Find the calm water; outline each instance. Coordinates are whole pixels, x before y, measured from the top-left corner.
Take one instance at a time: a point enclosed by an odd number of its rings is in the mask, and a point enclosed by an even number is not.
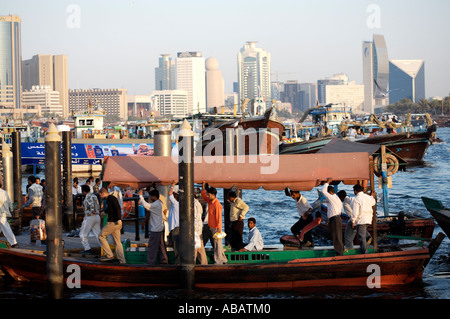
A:
[[[307,290],[303,289],[298,291],[263,293],[227,293],[195,292],[191,297],[198,299],[291,299],[347,299],[351,298],[378,299],[450,299],[450,240],[446,237],[424,272],[423,279],[420,283],[392,289],[330,290]],[[407,169],[405,172],[399,172],[393,176],[393,188],[389,190],[389,207],[391,213],[397,213],[402,210],[410,214],[425,217],[430,217],[421,200],[421,195],[439,199],[449,208],[450,201],[446,195],[449,191],[445,188],[450,178],[450,128],[439,128],[437,134],[444,142],[430,146],[426,155],[424,165]],[[278,191],[266,191],[261,189],[253,191],[249,190],[244,191],[243,197],[250,207],[250,211],[247,216],[256,218],[258,227],[263,235],[265,244],[271,245],[280,244],[279,237],[290,233],[290,227],[297,221],[297,214],[294,201]],[[88,290],[82,289],[66,289],[66,299],[132,299],[185,298],[184,292],[176,290],[134,289],[118,290]],[[0,299],[6,298],[15,299],[45,298],[46,292],[35,287],[15,285],[0,287]],[[317,199],[317,190],[303,194],[311,203]],[[352,195],[351,186],[341,186]],[[434,235],[442,230],[437,225]],[[379,212],[383,213],[383,207],[379,202]],[[378,192],[378,198],[381,198],[381,188]],[[243,236],[247,238],[247,228]],[[218,197],[222,198],[221,190]]]

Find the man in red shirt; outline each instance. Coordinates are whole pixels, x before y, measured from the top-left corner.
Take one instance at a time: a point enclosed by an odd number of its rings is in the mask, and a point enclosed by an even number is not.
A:
[[[201,193],[203,199],[207,202],[208,206],[208,224],[210,228],[213,235],[214,241],[214,256],[215,264],[227,264],[227,259],[224,253],[222,240],[224,236],[219,236],[222,232],[222,205],[216,197],[217,191],[215,188],[211,187],[205,188],[205,182],[203,182],[202,187],[203,189]]]

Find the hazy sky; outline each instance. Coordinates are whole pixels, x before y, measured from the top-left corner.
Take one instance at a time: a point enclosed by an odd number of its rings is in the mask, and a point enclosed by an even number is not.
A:
[[[426,85],[427,97],[448,95],[450,91],[449,79],[450,69],[450,0],[378,0],[322,0],[318,1],[284,0],[112,0],[71,1],[59,0],[1,0],[0,15],[17,14],[22,18],[22,59],[28,59],[37,54],[68,54],[69,88],[127,88],[129,94],[150,94],[154,89],[154,71],[161,53],[167,53],[176,59],[176,53],[182,51],[202,51],[204,58],[215,57],[219,62],[219,68],[223,73],[227,93],[232,91],[232,82],[237,80],[237,54],[246,41],[258,41],[257,46],[271,53],[272,65],[272,80],[297,80],[301,82],[313,82],[336,73],[346,73],[350,80],[362,85],[362,41],[371,40],[373,34],[384,34],[387,43],[389,59],[425,59]]]

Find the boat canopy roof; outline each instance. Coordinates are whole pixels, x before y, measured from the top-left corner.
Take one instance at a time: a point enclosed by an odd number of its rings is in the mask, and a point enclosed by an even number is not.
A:
[[[381,146],[377,144],[367,144],[348,141],[336,138],[334,138],[318,151],[317,153],[322,153],[326,154],[333,153],[349,153],[366,152],[371,155],[378,151]]]
[[[282,155],[236,156],[214,156],[194,157],[194,183],[200,183],[204,181],[215,188],[230,188],[234,186],[240,189],[257,189],[261,187],[267,190],[284,190],[287,186],[292,190],[303,191],[310,191],[317,185],[317,181],[325,181],[331,177],[334,182],[341,181],[345,184],[352,185],[361,180],[369,180],[369,155],[366,151],[357,153],[345,153]],[[165,186],[179,180],[178,157],[146,156],[112,156],[105,159],[101,177],[103,182],[110,183],[110,187],[117,186],[124,188],[129,187],[136,189],[150,186],[154,183]]]

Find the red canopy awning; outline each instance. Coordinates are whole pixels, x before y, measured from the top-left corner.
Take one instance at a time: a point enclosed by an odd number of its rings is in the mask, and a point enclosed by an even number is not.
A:
[[[287,186],[292,190],[309,191],[316,187],[316,180],[325,181],[330,177],[335,181],[341,181],[348,185],[355,184],[359,180],[369,180],[369,153],[333,153],[329,154],[274,155],[259,156],[195,157],[194,172],[194,183],[206,182],[211,186],[218,188],[230,188],[234,185],[240,189],[257,189],[261,187],[267,190],[284,190]],[[170,185],[174,180],[178,182],[178,158],[154,156],[131,157],[125,156],[113,156],[106,158],[103,165],[102,180],[116,186],[125,187],[129,186],[134,189],[146,187],[154,183],[161,185]]]

